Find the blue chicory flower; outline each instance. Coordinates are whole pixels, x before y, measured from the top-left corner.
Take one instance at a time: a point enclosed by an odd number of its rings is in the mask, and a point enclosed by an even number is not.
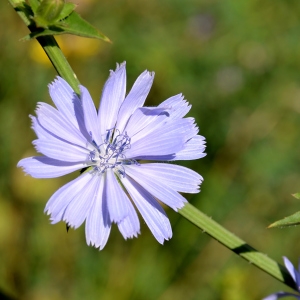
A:
[[[109,236],[112,223],[116,223],[124,239],[136,237],[140,232],[140,223],[134,206],[138,209],[154,236],[161,244],[173,236],[169,220],[158,200],[176,211],[184,206],[186,199],[178,192],[197,193],[203,178],[195,172],[185,167],[163,162],[197,159],[205,156],[205,138],[198,134],[198,129],[193,118],[182,118],[187,114],[191,107],[180,94],[167,99],[157,107],[142,107],[153,83],[154,74],[146,71],[139,76],[126,97],[126,71],[125,62],[112,71],[104,87],[98,113],[87,89],[80,85],[81,96],[77,95],[64,79],[58,77],[49,87],[50,95],[57,109],[43,102],[39,103],[36,111],[37,117],[31,116],[33,129],[38,137],[33,143],[37,151],[44,155],[22,159],[17,165],[34,178],[52,178],[61,176],[80,169],[81,175],[55,192],[49,200],[45,208],[53,224],[64,220],[68,226],[76,229],[85,221],[86,244],[103,249]],[[141,163],[141,160],[155,160],[161,163]]]
[[[299,293],[300,293],[300,259],[299,262],[298,270],[296,269],[287,257],[283,257],[284,263],[286,268],[290,274],[293,279],[295,283],[295,285]],[[293,293],[283,292],[285,291],[281,291],[270,295],[269,296],[264,298],[263,300],[276,300],[284,297],[291,296],[297,298],[295,299],[300,299],[300,294],[297,295]]]

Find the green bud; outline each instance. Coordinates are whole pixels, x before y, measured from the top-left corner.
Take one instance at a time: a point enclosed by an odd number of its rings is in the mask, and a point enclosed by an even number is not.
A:
[[[65,4],[65,0],[42,0],[39,7],[38,8],[36,13],[36,17],[40,20],[43,20],[45,25],[46,24],[50,25],[52,24],[59,20],[60,14],[63,9]]]

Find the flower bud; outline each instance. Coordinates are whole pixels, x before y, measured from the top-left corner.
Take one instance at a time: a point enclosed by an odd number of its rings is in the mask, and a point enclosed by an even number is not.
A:
[[[38,18],[43,20],[46,23],[51,24],[58,20],[61,12],[65,4],[65,0],[42,0],[40,5],[37,10],[37,14]]]

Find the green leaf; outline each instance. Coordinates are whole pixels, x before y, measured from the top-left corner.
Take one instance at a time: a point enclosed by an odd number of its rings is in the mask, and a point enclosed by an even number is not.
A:
[[[37,30],[22,38],[21,41],[26,41],[31,39],[40,37],[44,36],[48,36],[59,35],[66,33],[61,30],[61,29],[54,26],[50,26],[51,29],[42,29],[44,28],[37,29]]]
[[[300,193],[296,193],[291,195],[297,199],[300,199]]]
[[[65,19],[67,17],[73,12],[77,5],[73,3],[66,3],[63,8],[59,16],[59,20]]]
[[[59,27],[67,33],[81,36],[85,37],[101,39],[105,41],[110,42],[110,39],[103,34],[97,29],[89,23],[82,18],[79,14],[74,11],[66,18],[66,19],[62,21],[60,26]]]
[[[74,10],[67,18],[56,24],[48,27],[48,29],[43,29],[37,30],[31,33],[27,36],[22,39],[26,40],[43,36],[54,35],[69,34],[81,36],[90,38],[94,38],[101,39],[108,42],[111,42],[109,38],[104,35],[93,26],[89,23],[80,17]]]
[[[281,228],[286,227],[294,226],[299,225],[300,225],[300,211],[295,213],[294,214],[277,221],[268,226],[268,228],[281,227]]]

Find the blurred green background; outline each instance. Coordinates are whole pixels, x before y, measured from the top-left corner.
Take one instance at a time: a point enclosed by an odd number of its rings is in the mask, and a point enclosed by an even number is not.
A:
[[[59,42],[82,84],[89,89],[97,105],[102,88],[110,69],[114,69],[116,62],[127,60],[128,90],[140,73],[146,69],[157,73],[146,105],[156,105],[172,95],[183,93],[193,107],[189,115],[195,117],[202,133],[207,139],[207,157],[200,160],[184,163],[204,176],[202,191],[196,195],[187,195],[187,200],[253,246],[281,263],[283,254],[296,264],[300,253],[300,226],[284,229],[266,229],[270,223],[300,210],[300,202],[290,195],[300,191],[300,44],[300,2],[291,0],[242,1],[200,0],[137,0],[117,1],[77,0],[77,11],[109,37],[114,44],[69,36],[59,37]],[[173,227],[173,238],[162,246],[158,244],[142,220],[142,233],[138,239],[125,241],[115,227],[104,250],[100,252],[86,245],[83,226],[66,234],[65,223],[51,225],[43,210],[46,203],[55,190],[79,174],[56,179],[38,180],[25,175],[16,165],[20,159],[35,153],[31,142],[34,138],[28,115],[33,114],[38,100],[51,103],[46,86],[57,76],[36,41],[24,42],[18,41],[29,32],[7,1],[0,1],[1,28],[0,33],[0,169],[0,292],[15,299],[45,300],[80,299],[143,299],[178,300],[206,299],[211,300],[260,299],[272,292],[288,288],[243,260],[203,233],[178,214],[166,208]]]

